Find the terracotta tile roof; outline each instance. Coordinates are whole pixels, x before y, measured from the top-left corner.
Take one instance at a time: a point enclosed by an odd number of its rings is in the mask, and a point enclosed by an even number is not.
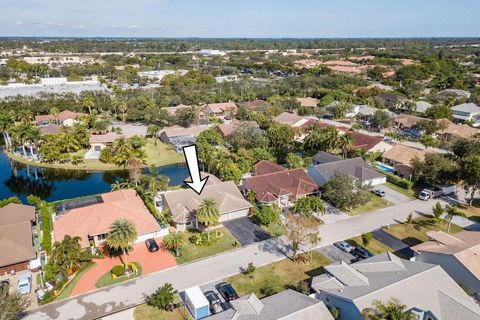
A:
[[[399,114],[394,118],[394,122],[398,125],[400,125],[404,127],[409,128],[413,127],[417,122],[424,120],[428,120],[428,119],[412,115],[406,114]]]
[[[318,191],[318,186],[307,174],[303,169],[294,169],[249,177],[244,179],[244,186],[249,190],[253,190],[256,195],[256,199],[260,202],[269,202],[274,201],[279,197],[283,195],[291,195],[293,199],[314,193]]]
[[[263,160],[254,165],[254,174],[255,176],[260,175],[283,171],[284,171],[288,170],[282,166],[270,161],[266,160]]]
[[[448,255],[452,255],[478,278],[480,279],[480,232],[476,231],[468,231],[464,230],[454,235],[450,235],[440,231],[430,231],[426,234],[432,239],[411,248],[418,252],[430,252]]]
[[[227,102],[223,103],[212,103],[208,104],[209,109],[213,112],[216,113],[218,113],[230,110],[236,110],[237,108],[236,104],[233,102]]]
[[[353,138],[353,142],[351,148],[354,149],[361,149],[367,151],[367,152],[374,147],[383,141],[383,137],[379,136],[372,136],[365,134],[360,133],[360,132],[353,131],[349,133],[351,134]]]
[[[446,134],[456,136],[461,138],[468,139],[472,137],[474,135],[479,132],[479,130],[469,126],[470,125],[462,124],[463,125],[456,124],[451,121],[447,119],[440,119],[436,121],[441,127],[442,128],[437,131],[437,134],[442,134],[440,135]]]
[[[32,221],[35,221],[35,209],[33,206],[29,206],[17,204],[8,204],[8,205],[0,209],[0,267],[28,261],[36,258],[36,254],[33,246],[32,233]]]
[[[251,203],[244,199],[242,195],[233,181],[211,184],[206,184],[200,196],[191,189],[183,189],[165,192],[163,196],[168,207],[176,223],[186,223],[187,221],[195,218],[196,212],[202,200],[211,198],[215,199],[219,206],[221,214],[229,213],[253,207]]]
[[[101,196],[103,202],[84,207],[72,209],[56,217],[54,221],[54,230],[55,238],[58,242],[63,239],[65,235],[80,236],[82,239],[81,243],[82,247],[88,246],[88,236],[108,233],[110,227],[113,222],[118,219],[127,219],[134,222],[138,235],[141,235],[161,230],[155,219],[146,207],[144,203],[136,191],[132,189],[127,190],[121,190],[103,194]]]
[[[35,122],[36,122],[51,121],[55,120],[55,118],[51,115],[39,115],[35,116]]]
[[[248,121],[242,122],[234,121],[236,122],[225,123],[217,125],[216,128],[223,137],[228,137],[232,135],[237,127],[242,126],[240,127],[250,126],[254,128],[259,128],[258,124],[254,121]]]
[[[347,66],[352,67],[357,66],[359,65],[355,63],[347,60],[331,60],[323,63],[324,65],[329,66]]]
[[[89,142],[90,144],[95,143],[113,143],[118,139],[122,138],[124,136],[123,135],[115,133],[116,132],[108,132],[110,133],[99,135],[91,135],[89,139]]]
[[[252,110],[250,111],[255,111],[262,107],[269,107],[270,105],[269,103],[263,100],[258,99],[256,100],[248,101],[243,103],[243,105],[247,107],[247,109]]]
[[[282,124],[286,124],[292,127],[299,127],[310,121],[311,119],[287,112],[284,112],[279,115],[273,118],[274,121]]]
[[[50,124],[43,126],[42,125],[39,129],[42,135],[43,134],[54,134],[52,135],[60,134],[61,132],[61,126],[59,125],[54,124],[50,123]]]
[[[161,131],[162,134],[163,132],[166,136],[170,137],[185,136],[189,136],[196,137],[202,132],[210,128],[209,126],[191,126],[186,128],[178,126],[174,126],[172,127],[168,127]]]
[[[87,116],[87,114],[74,112],[67,110],[63,110],[65,111],[60,112],[57,117],[62,122],[68,119],[76,119],[82,116]]]
[[[318,103],[318,99],[309,97],[305,98],[296,98],[296,101],[299,102],[302,107],[315,108],[316,108]]]
[[[424,160],[425,156],[429,153],[432,153],[433,151],[426,150],[422,150],[410,147],[400,144],[395,144],[393,148],[383,153],[382,157],[386,159],[394,161],[394,162],[402,164],[408,167],[411,167],[411,161],[416,157],[420,159],[420,160]]]

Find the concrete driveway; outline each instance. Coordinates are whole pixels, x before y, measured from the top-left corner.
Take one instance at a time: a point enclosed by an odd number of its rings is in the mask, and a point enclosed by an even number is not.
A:
[[[374,189],[378,189],[383,190],[386,194],[384,198],[386,200],[395,205],[412,201],[413,199],[402,194],[384,185],[378,185],[380,186],[375,186]]]
[[[254,243],[263,241],[271,238],[271,235],[264,231],[261,227],[254,223],[247,217],[235,219],[234,220],[226,221],[222,223],[232,234],[240,243],[243,246],[249,245]]]
[[[344,261],[349,263],[354,261],[356,258],[351,254],[343,251],[333,245],[329,245],[318,249],[316,250],[334,262],[340,261]]]

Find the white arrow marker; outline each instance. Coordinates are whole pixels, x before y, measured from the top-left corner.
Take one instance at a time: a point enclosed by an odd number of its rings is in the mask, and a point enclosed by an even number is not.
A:
[[[191,145],[183,148],[184,155],[187,163],[188,168],[190,175],[190,181],[185,180],[184,183],[198,194],[200,195],[209,177],[208,176],[203,179],[201,179],[198,161],[196,146],[195,145]]]

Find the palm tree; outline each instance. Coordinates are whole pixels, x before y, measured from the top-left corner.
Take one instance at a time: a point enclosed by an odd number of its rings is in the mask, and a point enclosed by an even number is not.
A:
[[[219,206],[215,199],[209,198],[205,198],[201,203],[197,211],[197,221],[203,223],[207,228],[207,236],[208,242],[210,239],[209,226],[214,225],[218,223],[220,217],[220,213]]]
[[[156,125],[149,125],[147,128],[147,134],[152,136],[152,137],[154,141],[154,145],[157,145],[157,135],[160,130],[160,127]]]
[[[9,133],[8,133],[12,126],[14,121],[13,116],[11,112],[3,112],[1,113],[0,114],[0,131],[2,131],[3,136],[5,144],[7,150],[10,150],[11,146],[11,142],[10,138]]]
[[[367,308],[362,311],[362,315],[365,320],[383,320],[387,319],[404,320],[414,320],[418,318],[409,311],[408,312],[406,305],[403,305],[397,298],[392,298],[385,303],[377,300],[373,302],[373,308]]]
[[[133,243],[137,238],[137,232],[134,224],[132,221],[125,219],[116,219],[112,224],[108,233],[106,242],[109,247],[115,250],[120,250],[124,256],[123,262],[126,268],[128,267],[127,258],[127,254],[132,248]]]
[[[179,232],[175,232],[168,235],[163,238],[163,241],[165,245],[168,250],[175,251],[175,256],[180,256],[180,250],[183,246],[184,237],[183,239],[183,233]]]
[[[15,140],[21,145],[22,149],[23,156],[26,157],[26,150],[25,145],[29,142],[35,142],[40,136],[40,132],[38,128],[34,126],[30,123],[22,123],[12,128],[12,134]],[[29,146],[32,148],[32,145]]]
[[[95,105],[95,102],[92,96],[86,96],[83,100],[82,104],[83,104],[84,107],[88,109],[90,115],[92,113],[92,109]]]
[[[435,205],[434,205],[432,209],[434,217],[433,218],[433,219],[435,223],[439,223],[441,220],[441,218],[445,211],[445,208],[442,207],[441,203],[437,201]]]
[[[446,215],[445,218],[448,222],[447,233],[449,233],[451,224],[454,217],[466,217],[465,213],[459,210],[458,207],[454,206],[450,206],[448,204],[445,208]]]
[[[121,99],[118,104],[118,108],[119,110],[122,114],[122,122],[125,123],[128,109],[126,102],[122,99]]]
[[[52,261],[54,261],[56,265],[60,266],[66,270],[71,270],[79,265],[82,261],[82,249],[80,244],[81,238],[77,236],[73,237],[66,235],[61,242],[55,242],[52,250],[51,257]]]
[[[60,149],[67,153],[75,152],[75,151],[79,150],[81,146],[80,146],[79,142],[75,137],[74,135],[70,134],[62,134],[58,140],[58,142]]]
[[[319,127],[313,126],[305,139],[304,144],[307,150],[314,150],[318,149],[321,145],[322,141],[322,133]]]
[[[168,187],[170,181],[169,177],[164,175],[160,175],[160,170],[154,166],[151,166],[148,174],[142,176],[143,183],[148,190],[151,192],[152,198],[156,196],[158,191],[161,190],[166,190]]]
[[[134,184],[129,181],[115,181],[111,186],[111,191],[116,191],[120,190],[131,189],[135,187]]]
[[[351,147],[353,143],[353,137],[351,133],[347,133],[339,137],[338,146],[342,151],[342,154],[345,159],[348,151]]]

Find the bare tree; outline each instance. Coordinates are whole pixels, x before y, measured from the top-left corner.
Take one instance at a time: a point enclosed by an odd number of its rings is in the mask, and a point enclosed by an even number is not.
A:
[[[289,213],[286,218],[287,237],[291,244],[292,248],[292,260],[296,261],[298,254],[302,247],[310,245],[313,245],[313,242],[317,242],[317,240],[313,241],[311,240],[319,238],[317,228],[319,224],[318,220],[311,216],[307,216]]]

